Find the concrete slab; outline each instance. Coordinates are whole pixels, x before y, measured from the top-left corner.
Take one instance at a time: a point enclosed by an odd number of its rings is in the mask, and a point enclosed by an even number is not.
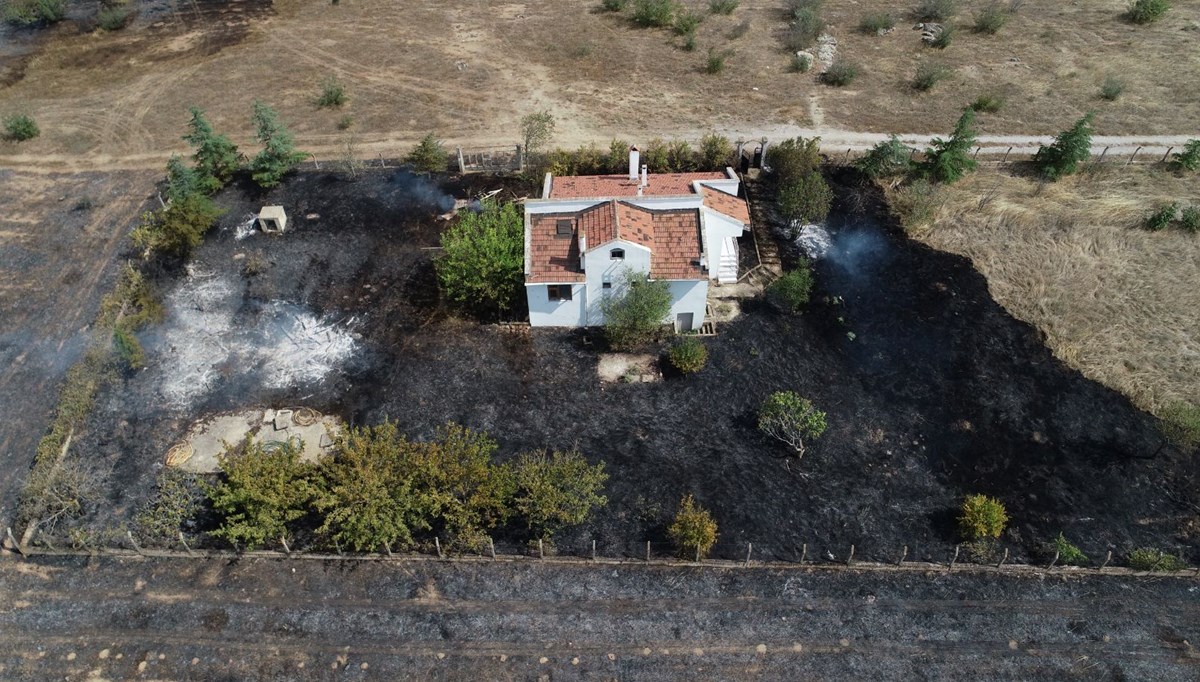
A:
[[[218,457],[228,445],[242,441],[248,433],[259,443],[273,442],[302,441],[301,461],[315,462],[332,451],[335,440],[343,428],[339,420],[330,416],[323,416],[310,410],[270,410],[252,409],[234,413],[209,416],[193,424],[184,440],[170,450],[167,464],[192,473],[215,473],[219,471]]]
[[[597,373],[602,383],[647,383],[661,380],[662,376],[658,369],[655,356],[647,354],[604,353],[600,355],[597,366]]]

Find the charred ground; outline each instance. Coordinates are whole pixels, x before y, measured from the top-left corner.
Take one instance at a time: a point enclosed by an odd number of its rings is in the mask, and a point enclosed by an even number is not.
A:
[[[426,437],[439,425],[451,420],[492,433],[506,458],[529,448],[574,448],[607,465],[609,505],[594,521],[557,539],[560,552],[583,551],[596,538],[602,554],[641,554],[646,540],[660,542],[680,495],[690,492],[714,512],[722,531],[717,556],[741,557],[749,540],[762,558],[797,559],[806,542],[810,558],[844,554],[853,543],[859,557],[890,558],[907,544],[910,559],[945,558],[956,540],[952,517],[964,494],[982,492],[1001,498],[1014,521],[1002,542],[1019,558],[1033,558],[1060,530],[1093,555],[1149,544],[1196,554],[1196,541],[1185,532],[1196,511],[1196,461],[1168,448],[1149,459],[1161,443],[1153,419],[1120,395],[1084,378],[1052,357],[1033,328],[1014,320],[989,297],[985,281],[966,260],[911,242],[886,220],[878,197],[848,177],[837,178],[832,257],[817,262],[818,290],[809,313],[789,318],[748,300],[742,317],[708,340],[710,365],[696,376],[650,384],[601,385],[596,375],[596,348],[582,332],[545,330],[517,333],[450,317],[439,304],[431,263],[447,198],[498,184],[434,187],[406,173],[380,170],[352,183],[325,173],[301,173],[268,194],[234,186],[217,198],[230,211],[194,259],[194,271],[234,275],[242,288],[236,318],[249,324],[269,300],[300,304],[333,319],[352,319],[359,351],[320,383],[270,390],[255,382],[252,369],[228,364],[214,389],[186,411],[162,403],[155,381],[171,364],[170,354],[151,354],[149,367],[102,396],[80,446],[109,459],[113,467],[112,506],[90,522],[102,524],[125,521],[150,494],[163,454],[196,417],[246,406],[305,404],[362,425],[390,418],[415,437]],[[768,392],[796,389],[829,413],[830,430],[802,461],[793,461],[754,429],[754,410]],[[281,238],[235,238],[237,224],[263,204],[285,205],[294,228]],[[157,285],[169,292],[185,274],[163,271]],[[148,348],[156,348],[154,328],[142,335]],[[266,264],[249,273],[245,264],[252,259]]]

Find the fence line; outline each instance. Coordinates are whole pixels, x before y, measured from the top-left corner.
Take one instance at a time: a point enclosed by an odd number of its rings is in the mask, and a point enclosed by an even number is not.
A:
[[[754,560],[752,543],[747,543],[744,560],[699,558],[695,560],[652,554],[650,541],[646,542],[646,558],[599,556],[593,539],[590,557],[547,554],[540,540],[536,554],[506,554],[497,552],[493,540],[489,538],[487,554],[452,554],[444,551],[436,537],[437,554],[395,553],[388,547],[383,553],[354,553],[338,549],[337,553],[304,552],[291,549],[282,538],[284,550],[246,550],[200,549],[189,547],[181,532],[179,540],[184,550],[146,548],[139,545],[130,532],[125,533],[133,547],[97,547],[84,549],[47,547],[19,544],[8,527],[6,539],[0,544],[7,553],[16,552],[24,558],[41,557],[94,557],[191,559],[195,560],[256,558],[277,560],[338,561],[365,561],[401,564],[427,562],[489,563],[494,562],[596,566],[633,565],[685,568],[738,569],[888,571],[925,572],[934,570],[984,573],[1131,576],[1157,576],[1200,578],[1200,567],[1170,572],[1141,571],[1125,567],[1109,567],[1111,550],[1101,565],[1094,567],[1080,567],[1057,564],[1058,553],[1048,565],[1008,563],[1008,549],[996,563],[958,563],[961,545],[956,545],[953,554],[943,563],[928,561],[906,561],[910,548],[905,544],[896,561],[863,561],[854,559],[854,545],[850,545],[847,558],[815,562],[807,559],[807,543],[800,561],[772,560]]]

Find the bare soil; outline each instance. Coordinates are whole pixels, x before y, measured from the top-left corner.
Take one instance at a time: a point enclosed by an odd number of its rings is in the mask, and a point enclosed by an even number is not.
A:
[[[1136,27],[1121,19],[1125,0],[1026,6],[994,37],[970,32],[971,16],[990,0],[960,2],[957,37],[946,51],[923,47],[903,8],[880,0],[827,4],[822,13],[842,55],[861,64],[861,76],[848,88],[820,85],[817,73],[789,73],[789,55],[779,39],[787,24],[779,0],[744,0],[732,16],[708,16],[698,30],[698,50],[688,53],[668,30],[636,29],[626,17],[600,11],[598,2],[563,2],[556,0],[397,3],[381,0],[329,3],[288,0],[202,0],[193,4],[142,3],[142,16],[128,29],[105,34],[86,21],[70,21],[0,55],[0,111],[27,110],[42,124],[42,137],[19,145],[0,142],[0,156],[28,166],[159,165],[170,150],[184,150],[180,138],[189,104],[206,108],[218,128],[250,145],[250,102],[259,97],[277,106],[305,148],[332,157],[348,134],[335,128],[345,114],[354,117],[353,135],[365,149],[395,157],[428,131],[475,145],[515,143],[520,116],[543,108],[557,115],[559,144],[676,136],[692,139],[713,128],[734,136],[783,127],[928,134],[949,129],[960,110],[980,94],[995,93],[1007,100],[1000,113],[981,117],[985,134],[1054,134],[1087,111],[1097,110],[1099,134],[1182,134],[1200,125],[1200,95],[1186,84],[1200,82],[1200,62],[1180,56],[1194,52],[1197,0],[1177,1],[1163,22]],[[908,85],[919,63],[934,60],[954,67],[954,77],[921,94]],[[343,81],[351,102],[340,110],[316,108],[318,82],[329,75]],[[898,27],[887,36],[862,35],[855,30],[863,14],[893,12]],[[722,74],[708,75],[700,69],[709,48],[733,52]],[[1127,88],[1115,103],[1098,98],[1100,85],[1109,74],[1122,78]],[[706,2],[687,0],[689,6],[706,11]]]
[[[0,560],[4,605],[0,612],[0,676],[10,680],[61,678],[229,680],[366,679],[606,680],[961,679],[967,669],[974,678],[993,680],[1194,680],[1200,663],[1195,644],[1200,638],[1195,581],[1179,578],[1129,580],[1084,574],[1012,576],[971,572],[736,569],[692,569],[632,564],[574,565],[530,562],[460,563],[434,561],[399,563],[241,560]]]
[[[1083,377],[1050,354],[1036,329],[1013,319],[989,297],[986,281],[966,260],[910,241],[887,221],[875,191],[840,177],[833,223],[834,256],[818,263],[816,302],[805,316],[788,317],[748,300],[741,316],[708,341],[710,365],[698,375],[655,383],[602,385],[597,375],[598,347],[587,333],[541,329],[526,334],[448,317],[438,302],[430,261],[440,228],[438,208],[413,197],[438,197],[409,174],[377,171],[354,184],[325,173],[301,173],[268,194],[234,186],[217,198],[230,212],[193,260],[196,270],[235,278],[242,292],[229,304],[242,325],[253,326],[276,299],[302,305],[336,319],[354,318],[361,351],[318,381],[282,387],[265,386],[256,368],[218,359],[224,375],[187,410],[170,406],[160,392],[177,359],[159,340],[169,329],[144,332],[150,365],[104,395],[79,446],[106,458],[115,472],[109,507],[87,522],[103,526],[127,521],[149,494],[166,450],[198,415],[252,406],[307,405],[359,425],[394,418],[404,432],[423,438],[448,419],[491,432],[508,458],[526,449],[576,447],[610,471],[609,506],[595,520],[556,539],[561,553],[587,552],[595,539],[601,554],[642,556],[647,539],[666,552],[665,528],[681,495],[691,492],[714,513],[722,531],[716,556],[742,558],[748,541],[763,558],[797,560],[806,544],[809,558],[844,557],[853,543],[860,558],[892,559],[907,544],[913,559],[945,560],[957,540],[953,518],[964,494],[981,492],[998,496],[1014,521],[1002,541],[1016,560],[1041,560],[1044,544],[1062,531],[1096,559],[1148,544],[1196,554],[1197,459],[1160,446],[1154,420],[1119,394]],[[829,413],[830,430],[801,462],[756,432],[753,412],[768,393],[796,389]],[[279,239],[235,239],[239,217],[265,203],[287,206],[296,228]],[[271,267],[249,276],[235,256],[260,249]],[[181,283],[181,273],[164,272],[157,282],[167,292]],[[522,544],[520,529],[508,529],[498,540]],[[474,177],[478,189],[491,189],[486,178]],[[460,198],[467,187],[444,188]]]
[[[7,512],[23,477],[29,469],[36,444],[44,433],[58,396],[57,386],[66,371],[85,348],[101,296],[109,291],[118,265],[123,240],[152,189],[154,172],[53,174],[47,175],[0,170],[0,284],[0,405],[6,417],[0,422],[0,511]],[[90,208],[78,203],[90,200]]]

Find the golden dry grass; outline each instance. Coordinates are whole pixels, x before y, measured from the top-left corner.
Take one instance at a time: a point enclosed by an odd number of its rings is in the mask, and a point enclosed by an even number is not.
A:
[[[23,66],[24,78],[0,90],[0,112],[26,109],[38,119],[43,136],[19,145],[0,142],[0,155],[69,168],[73,160],[88,158],[87,166],[157,164],[166,152],[185,149],[179,138],[191,103],[207,109],[217,127],[248,144],[250,102],[258,96],[276,105],[304,147],[334,155],[346,136],[335,127],[346,112],[354,117],[356,139],[370,154],[401,152],[430,130],[472,144],[512,144],[521,115],[545,107],[560,121],[558,143],[680,136],[694,138],[712,127],[728,132],[765,130],[778,125],[817,126],[863,131],[928,133],[947,130],[962,107],[984,91],[998,91],[1008,99],[1003,110],[980,121],[986,133],[1047,134],[1059,131],[1087,110],[1097,109],[1099,134],[1181,134],[1200,127],[1200,63],[1195,47],[1200,0],[1177,0],[1165,21],[1137,28],[1119,18],[1126,0],[1067,3],[1030,2],[995,36],[974,35],[964,25],[948,50],[924,48],[905,15],[915,2],[827,2],[823,13],[845,56],[862,64],[862,75],[848,88],[821,86],[815,73],[789,73],[789,55],[779,39],[786,25],[782,0],[744,0],[732,16],[708,16],[699,28],[696,52],[685,52],[670,31],[633,28],[627,18],[599,11],[599,0],[559,0],[431,2],[277,0],[267,12],[257,0],[204,3],[205,16],[173,18],[116,32],[87,34],[65,25]],[[916,93],[908,84],[920,60],[936,57],[956,68],[955,76],[927,93]],[[351,100],[344,110],[317,109],[313,103],[320,79],[337,75]],[[888,36],[865,36],[855,31],[862,15],[884,10],[897,15],[897,29]],[[1116,103],[1098,99],[1099,86],[1110,72],[1127,81],[1126,91]],[[733,51],[721,75],[701,73],[709,47]],[[965,24],[987,0],[963,2],[959,22]],[[704,0],[685,0],[692,8],[707,8]]]
[[[1042,330],[1056,355],[1088,376],[1128,395],[1138,405],[1153,412],[1174,401],[1200,402],[1200,237],[1175,228],[1155,233],[1141,229],[1146,215],[1163,203],[1180,200],[1200,205],[1200,189],[1195,176],[1181,177],[1159,170],[1110,168],[1039,187],[1038,181],[1004,172],[982,171],[940,192],[945,201],[933,226],[913,235],[932,246],[969,257],[988,280],[992,296],[1017,317]]]

